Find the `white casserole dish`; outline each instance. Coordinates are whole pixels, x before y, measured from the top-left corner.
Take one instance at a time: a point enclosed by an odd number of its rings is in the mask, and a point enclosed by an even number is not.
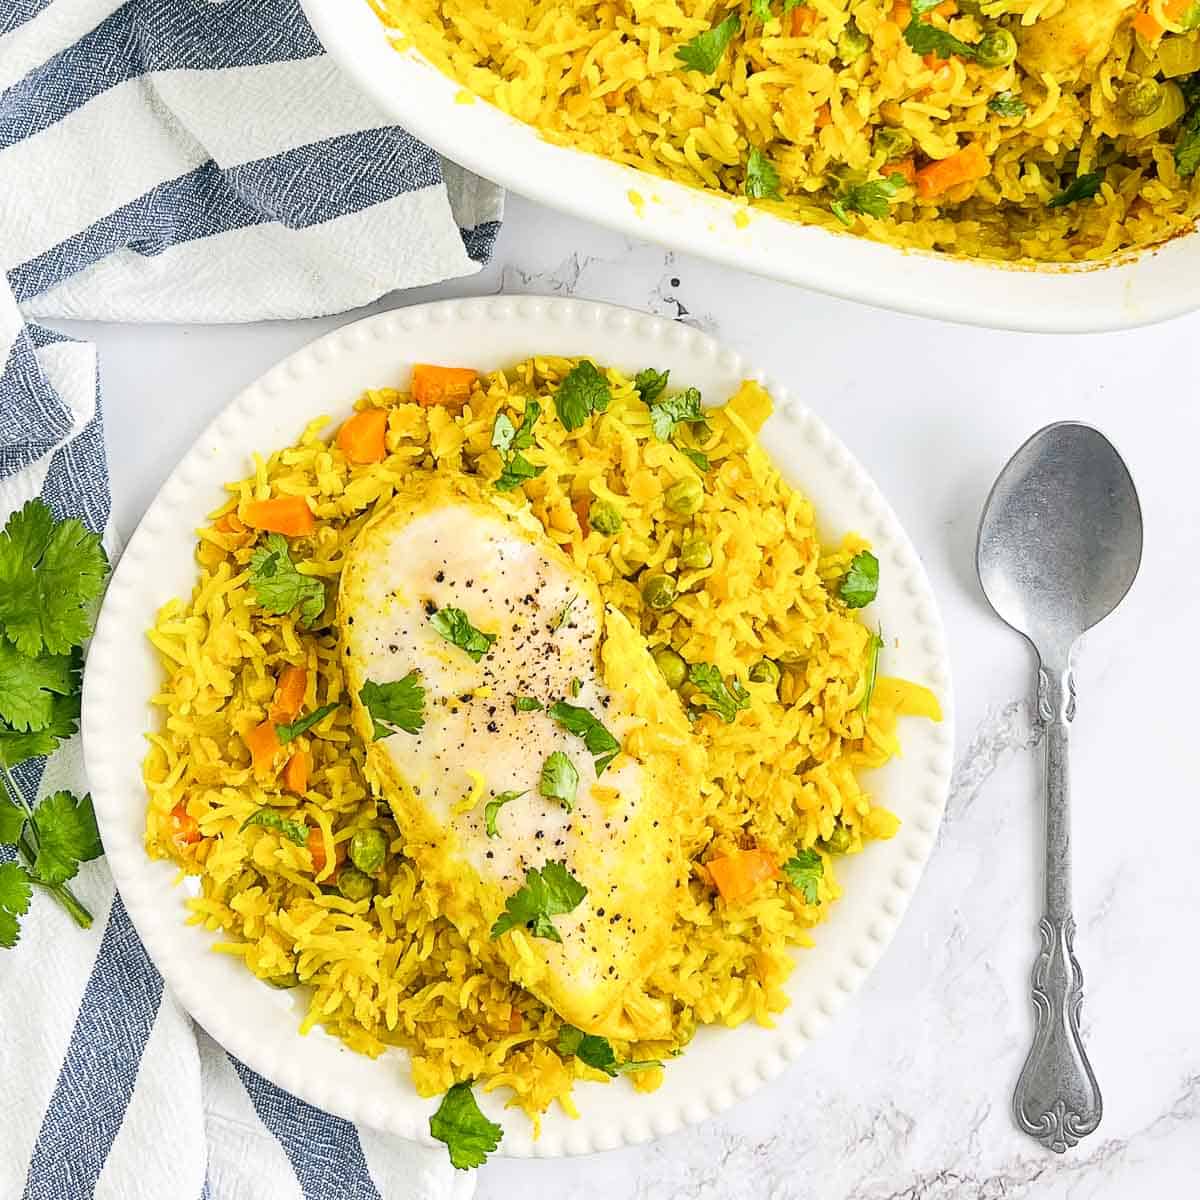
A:
[[[340,68],[393,120],[452,161],[527,197],[642,239],[839,297],[919,315],[984,326],[1036,332],[1088,332],[1132,327],[1163,320],[1200,307],[1200,237],[1194,234],[1099,268],[1013,268],[897,249],[857,237],[804,226],[585,153],[549,144],[530,128],[483,101],[463,104],[455,99],[464,90],[411,48],[398,52],[366,0],[300,0],[315,32]],[[748,213],[749,224],[740,229],[733,220],[738,212]],[[629,192],[636,191],[646,203],[632,203]]]

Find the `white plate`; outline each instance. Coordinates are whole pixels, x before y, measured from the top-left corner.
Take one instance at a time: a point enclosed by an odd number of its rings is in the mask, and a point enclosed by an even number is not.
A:
[[[1160,248],[1099,269],[1030,270],[903,251],[863,239],[796,223],[581,152],[546,143],[530,128],[483,101],[463,105],[455,99],[464,90],[412,49],[396,53],[384,28],[365,0],[300,0],[316,34],[342,70],[396,122],[452,160],[523,195],[622,232],[733,266],[849,299],[955,322],[1039,332],[1087,332],[1148,324],[1200,307],[1200,235],[1177,238]],[[745,229],[733,223],[738,211],[751,215]],[[628,196],[635,189],[647,203],[635,208]]]
[[[222,483],[247,475],[253,450],[264,454],[293,441],[308,420],[325,412],[340,419],[365,387],[406,385],[410,363],[424,359],[495,369],[534,354],[588,355],[631,372],[649,365],[671,369],[673,384],[700,387],[711,402],[723,401],[747,375],[760,379],[778,403],[763,435],[786,477],[815,501],[826,538],[853,528],[871,539],[881,563],[882,593],[869,615],[888,631],[886,669],[932,686],[947,712],[943,725],[910,719],[903,724],[904,755],[879,772],[874,790],[903,820],[898,835],[839,866],[846,891],[789,981],[792,1005],[773,1028],[703,1029],[683,1056],[669,1065],[663,1087],[654,1095],[635,1094],[627,1081],[577,1087],[578,1122],[551,1111],[536,1143],[523,1116],[503,1107],[500,1095],[480,1099],[506,1129],[501,1151],[512,1156],[577,1154],[651,1139],[725,1108],[783,1070],[861,984],[896,929],[934,844],[949,782],[952,738],[948,658],[937,608],[919,559],[877,487],[822,422],[776,382],[758,374],[736,353],[686,326],[624,309],[574,300],[493,298],[426,305],[377,315],[347,326],[285,360],[237,397],[201,436],[164,485],[128,545],[108,590],[85,670],[82,723],[88,773],[109,865],[143,943],[178,1000],[212,1036],[260,1074],[310,1103],[358,1123],[428,1142],[428,1116],[437,1103],[418,1098],[410,1082],[406,1053],[393,1050],[377,1061],[353,1053],[319,1030],[301,1039],[296,997],[261,985],[232,957],[208,952],[214,936],[184,925],[184,891],[173,887],[174,866],[148,860],[142,847],[146,797],[139,770],[154,715],[147,701],[160,682],[159,668],[145,635],[160,604],[193,588],[195,530],[223,498]]]

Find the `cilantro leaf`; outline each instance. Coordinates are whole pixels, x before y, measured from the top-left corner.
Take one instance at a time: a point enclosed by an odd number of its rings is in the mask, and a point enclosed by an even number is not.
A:
[[[564,1057],[575,1056],[588,1066],[614,1077],[619,1074],[662,1066],[660,1061],[652,1060],[617,1062],[610,1042],[604,1037],[588,1034],[571,1025],[562,1025],[559,1030],[556,1043],[557,1052]]]
[[[562,423],[568,431],[580,428],[592,413],[606,411],[611,400],[611,390],[607,379],[591,361],[585,359],[576,364],[563,379],[555,393],[555,408]]]
[[[582,738],[589,752],[595,756],[606,755],[620,750],[620,743],[592,713],[585,708],[573,705],[565,701],[558,701],[548,710],[550,715],[570,733]]]
[[[868,657],[866,669],[866,681],[864,694],[859,706],[865,722],[868,715],[877,677],[879,658],[884,645],[880,632],[872,633],[867,649]]]
[[[500,475],[494,485],[497,490],[504,492],[514,490],[528,480],[540,476],[545,470],[546,466],[535,466],[526,459],[524,455],[518,452],[514,454],[505,464]]]
[[[516,426],[506,413],[500,412],[496,417],[493,426],[491,441],[491,446],[499,450],[502,455],[508,453],[516,434]]]
[[[0,763],[12,767],[31,758],[47,756],[55,751],[60,741],[73,735],[78,731],[78,720],[80,713],[80,696],[77,690],[64,695],[51,694],[49,708],[49,720],[45,725],[31,732],[19,732],[4,721],[0,721]]]
[[[281,745],[285,745],[310,729],[331,713],[341,707],[337,704],[327,704],[289,724],[279,724],[275,726],[277,738]]]
[[[734,723],[737,712],[748,707],[750,702],[749,693],[735,676],[727,685],[716,666],[703,663],[694,663],[689,666],[688,680],[711,701],[708,706],[726,723]]]
[[[1200,165],[1200,104],[1195,103],[1195,98],[1191,96],[1192,106],[1179,125],[1179,132],[1173,152],[1176,168],[1181,177],[1186,178],[1193,176]]]
[[[684,391],[656,402],[650,406],[650,417],[652,430],[657,440],[662,441],[670,440],[678,423],[700,423],[705,420],[702,409],[702,396],[697,388],[689,388]]]
[[[306,823],[286,818],[272,808],[263,807],[251,814],[240,827],[239,831],[243,831],[250,827],[259,826],[274,830],[300,847],[308,844],[309,828]]]
[[[1022,116],[1027,112],[1028,107],[1025,101],[1010,91],[1004,91],[992,97],[988,102],[987,106],[989,110],[1003,117],[1015,117]]]
[[[701,452],[691,448],[680,446],[676,446],[680,453],[684,454],[701,472],[707,472],[710,468],[710,462],[707,456]]]
[[[903,176],[894,172],[887,178],[849,185],[840,198],[831,204],[831,209],[836,217],[848,227],[851,223],[848,213],[853,212],[869,215],[878,218],[885,218],[889,211],[891,199],[907,185]]]
[[[731,13],[717,25],[676,48],[676,55],[685,68],[707,74],[712,74],[719,64],[731,40],[741,30],[740,20],[736,13]]]
[[[301,623],[309,626],[321,615],[326,603],[325,588],[320,579],[300,573],[293,564],[289,551],[288,541],[282,534],[270,533],[265,544],[256,548],[250,558],[250,585],[260,606],[270,614],[286,614],[299,607]]]
[[[579,774],[569,757],[561,751],[555,751],[548,756],[540,774],[539,785],[539,794],[548,798],[558,799],[568,813],[572,811],[577,793]]]
[[[526,790],[519,792],[510,790],[502,792],[494,796],[485,806],[484,812],[485,824],[485,832],[488,837],[498,837],[498,832],[496,822],[501,808],[506,804],[527,794]]]
[[[573,911],[587,895],[587,890],[566,868],[562,862],[550,861],[539,871],[532,868],[527,870],[525,884],[506,900],[505,908],[492,927],[490,935],[493,940],[519,925],[525,925],[535,936],[562,943],[562,939],[550,918]]]
[[[63,654],[82,643],[91,631],[94,605],[102,591],[109,564],[99,537],[73,518],[57,522],[41,500],[32,500],[11,516],[0,536],[0,629],[25,655]]]
[[[53,696],[75,695],[78,687],[76,670],[77,660],[71,655],[45,655],[35,658],[26,656],[10,643],[0,639],[0,718],[17,732],[34,731],[47,728],[57,719]]]
[[[877,595],[879,580],[879,563],[877,558],[872,552],[864,550],[853,557],[847,574],[841,583],[838,594],[849,608],[861,608],[873,601]]]
[[[398,681],[381,684],[368,680],[360,690],[359,697],[373,719],[375,740],[388,736],[398,729],[411,734],[417,734],[424,726],[423,710],[426,691],[419,684],[419,671],[413,670]]]
[[[67,791],[59,791],[45,798],[34,811],[32,823],[36,835],[37,849],[34,871],[38,879],[49,884],[64,883],[76,874],[80,863],[99,857],[103,852],[90,795],[79,798]]]
[[[463,610],[455,607],[446,607],[435,612],[429,619],[432,626],[445,640],[465,651],[472,660],[478,663],[488,652],[498,635],[484,633],[473,626]]]
[[[17,843],[25,822],[25,811],[12,801],[0,793],[0,844],[12,845]]]
[[[772,15],[771,10],[771,0],[751,0],[751,14],[764,23],[770,19]]]
[[[431,1136],[447,1145],[452,1166],[462,1171],[482,1166],[488,1155],[496,1150],[503,1136],[502,1128],[484,1116],[474,1098],[470,1083],[462,1082],[452,1086],[443,1098],[437,1110],[430,1118],[429,1124]]]
[[[29,875],[22,866],[14,862],[0,863],[0,909],[15,915],[23,915],[28,911],[32,894],[32,887]]]
[[[535,467],[519,452],[534,445],[533,428],[541,412],[541,405],[535,400],[530,399],[526,403],[521,425],[517,427],[506,413],[499,413],[494,421],[491,443],[504,457],[501,474],[493,485],[500,491],[511,491],[528,479],[537,477],[545,470],[545,466]]]
[[[541,711],[544,707],[542,703],[533,697],[525,696],[516,696],[513,702],[515,712],[524,712]]]
[[[973,61],[977,55],[976,47],[962,41],[946,31],[918,18],[935,5],[913,5],[911,18],[903,33],[905,41],[914,52],[920,55],[934,54],[943,60],[955,55]]]
[[[648,368],[636,373],[634,384],[635,388],[643,402],[649,406],[653,404],[664,391],[667,386],[670,370],[660,372],[652,368]]]
[[[804,896],[806,903],[811,904],[819,903],[819,883],[824,871],[824,863],[820,854],[812,849],[804,849],[797,852],[793,857],[782,864],[781,870],[791,885],[797,888]]]
[[[1046,208],[1060,208],[1082,200],[1089,199],[1097,195],[1101,191],[1102,172],[1093,172],[1077,176],[1068,186],[1046,202]]]
[[[778,199],[780,195],[779,190],[780,177],[777,171],[763,152],[756,147],[752,147],[748,157],[744,181],[744,191],[747,196],[754,199]]]
[[[0,948],[10,949],[16,946],[20,935],[20,925],[18,919],[13,915],[0,908]]]

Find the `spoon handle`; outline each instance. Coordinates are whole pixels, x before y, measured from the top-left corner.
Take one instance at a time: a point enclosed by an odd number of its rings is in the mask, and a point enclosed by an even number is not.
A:
[[[1098,1127],[1102,1113],[1102,1098],[1081,1040],[1079,1025],[1083,994],[1082,973],[1074,953],[1075,923],[1071,909],[1069,783],[1069,728],[1075,712],[1074,678],[1069,666],[1052,671],[1043,664],[1039,671],[1039,712],[1045,727],[1046,779],[1046,862],[1045,911],[1038,927],[1042,944],[1032,974],[1032,997],[1036,1012],[1036,1034],[1014,1092],[1014,1116],[1021,1130],[1059,1154]]]

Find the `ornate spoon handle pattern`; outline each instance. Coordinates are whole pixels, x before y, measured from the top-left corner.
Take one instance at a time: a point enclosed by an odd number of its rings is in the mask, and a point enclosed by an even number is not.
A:
[[[1036,1034],[1014,1092],[1014,1116],[1020,1128],[1050,1149],[1060,1154],[1098,1127],[1102,1113],[1102,1098],[1083,1046],[1079,1026],[1083,994],[1082,973],[1073,951],[1075,924],[1071,910],[1069,779],[1069,728],[1075,712],[1074,680],[1069,667],[1054,673],[1043,666],[1039,672],[1039,711],[1046,728],[1046,911],[1039,925],[1042,947],[1032,972],[1032,997],[1036,1012]]]

